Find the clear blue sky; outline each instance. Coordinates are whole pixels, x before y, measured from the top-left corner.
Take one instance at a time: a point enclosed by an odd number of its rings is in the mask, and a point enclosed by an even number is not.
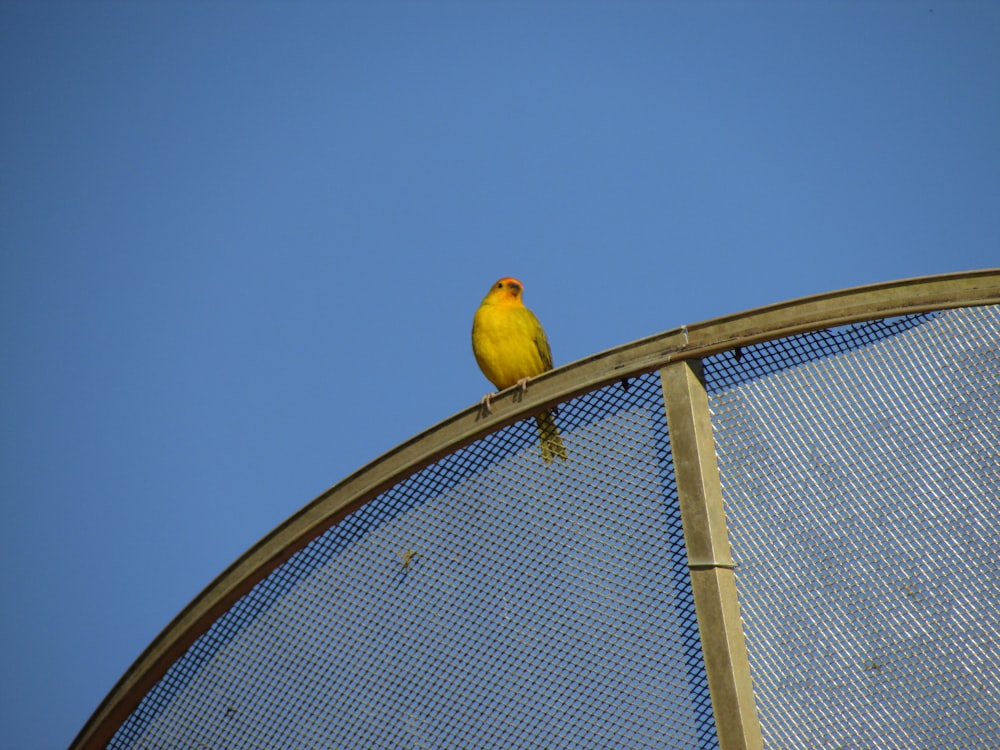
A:
[[[883,280],[1000,265],[1000,3],[990,1],[852,2],[334,2],[6,2],[0,5],[0,334],[2,338],[2,575],[0,747],[65,747],[128,665],[179,610],[246,548],[327,487],[401,441],[477,401],[489,386],[471,358],[471,314],[493,280],[509,274],[521,278],[560,364],[669,328],[790,298]]]

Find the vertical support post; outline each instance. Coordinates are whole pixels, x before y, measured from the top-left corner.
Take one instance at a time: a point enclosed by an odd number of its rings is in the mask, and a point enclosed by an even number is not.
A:
[[[694,599],[709,687],[721,750],[755,750],[763,747],[738,603],[734,567],[731,555],[706,391],[700,361],[681,361],[667,365],[660,371]]]

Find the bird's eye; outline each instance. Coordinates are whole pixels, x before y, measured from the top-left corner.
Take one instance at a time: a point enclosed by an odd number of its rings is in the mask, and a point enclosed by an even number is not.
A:
[[[497,284],[497,288],[503,288],[503,284],[502,282]]]

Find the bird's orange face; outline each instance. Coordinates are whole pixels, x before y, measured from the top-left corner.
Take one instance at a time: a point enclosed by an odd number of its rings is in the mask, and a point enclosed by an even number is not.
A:
[[[520,281],[512,277],[505,277],[494,283],[488,297],[500,302],[514,302],[520,299],[523,287]]]

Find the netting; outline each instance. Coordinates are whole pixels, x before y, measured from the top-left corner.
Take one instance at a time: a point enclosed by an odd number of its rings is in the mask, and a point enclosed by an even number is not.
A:
[[[981,307],[880,321],[783,339],[706,359],[704,364],[755,694],[766,745],[772,748],[994,748],[1000,746],[1000,579],[997,574],[1000,534],[1000,307]]]
[[[705,748],[717,746],[687,567],[659,380],[655,373],[592,392],[561,405],[557,419],[570,455],[567,462],[542,463],[534,420],[526,420],[494,433],[408,478],[325,532],[255,587],[203,635],[146,696],[110,742],[112,748],[384,747],[471,748]]]

